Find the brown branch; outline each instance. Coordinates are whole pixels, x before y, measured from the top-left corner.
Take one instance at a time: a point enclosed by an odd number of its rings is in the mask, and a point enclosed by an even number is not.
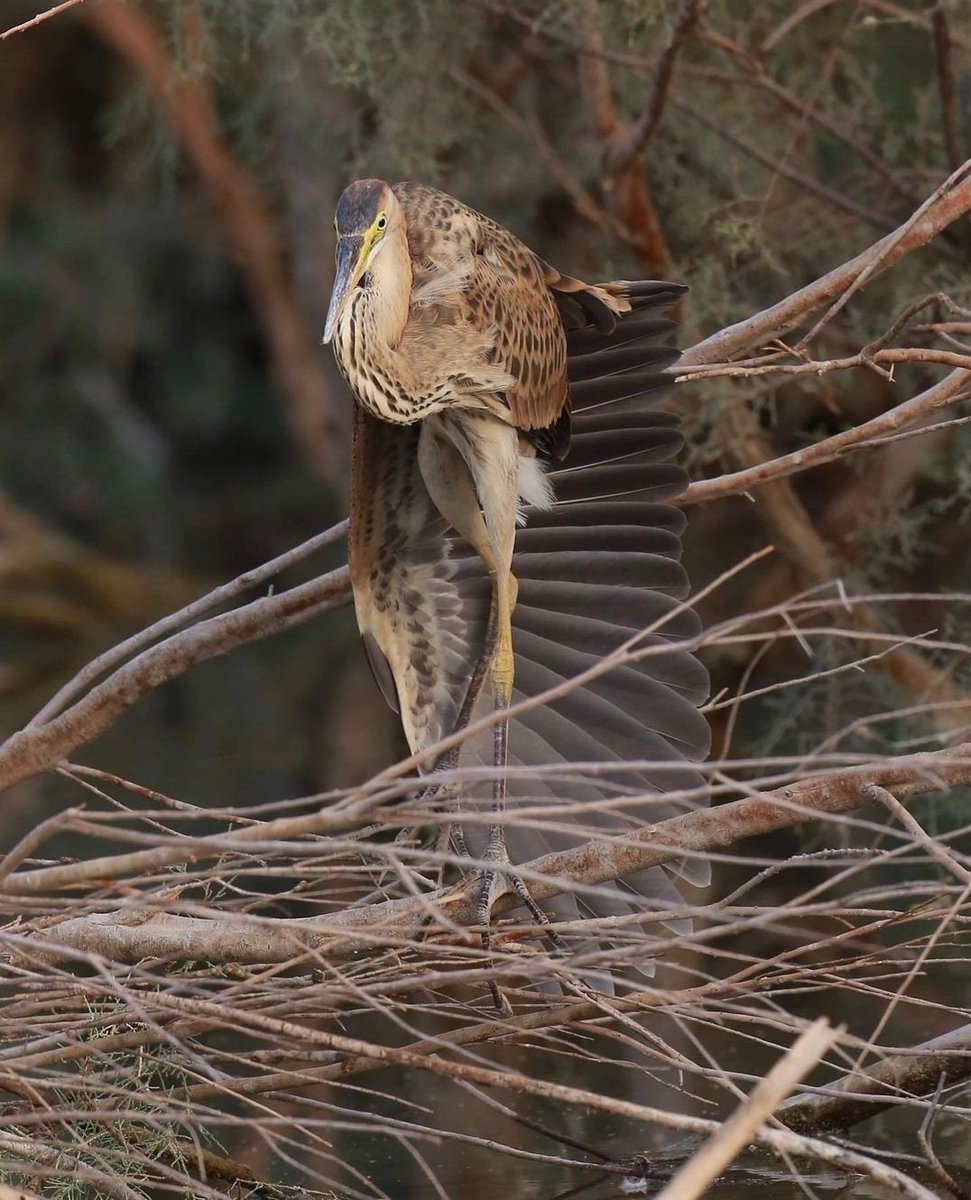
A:
[[[654,79],[654,84],[642,113],[626,131],[615,133],[611,139],[605,155],[604,164],[609,175],[618,175],[628,169],[637,157],[642,155],[661,120],[668,98],[675,63],[681,47],[695,26],[706,0],[682,0],[675,14],[670,40],[659,58]]]
[[[954,66],[949,22],[946,3],[938,2],[932,16],[932,24],[938,83],[941,104],[944,142],[950,169],[955,171],[965,159],[957,81]]]
[[[627,230],[646,270],[656,277],[664,274],[670,257],[657,211],[652,198],[642,153],[636,153],[618,169],[610,163],[614,145],[629,146],[631,134],[616,109],[600,31],[596,0],[585,0],[582,12],[585,45],[578,51],[577,64],[581,90],[595,130],[604,146],[602,186],[608,209]],[[667,81],[658,95],[658,118],[667,94]],[[646,120],[650,118],[651,102],[645,108]]]
[[[958,352],[918,347],[901,347],[876,350],[865,347],[859,353],[838,359],[816,360],[809,358],[797,364],[748,360],[740,362],[688,367],[675,378],[678,383],[709,378],[745,378],[776,375],[792,376],[809,374],[820,376],[830,372],[883,364],[932,363],[966,370],[971,369],[971,355]]]
[[[64,1],[38,14],[34,17],[16,26],[7,29],[0,34],[0,41],[37,26],[63,11],[82,3],[82,0],[62,0]]]
[[[771,1117],[780,1104],[811,1069],[816,1066],[837,1039],[841,1031],[833,1029],[826,1018],[820,1018],[804,1031],[789,1050],[756,1085],[751,1094],[741,1105],[675,1174],[657,1195],[655,1200],[697,1200],[751,1142],[758,1129]]]
[[[971,369],[957,369],[933,386],[873,419],[802,449],[714,479],[693,482],[679,500],[680,504],[689,505],[744,493],[765,483],[834,461],[854,451],[877,448],[881,438],[914,424],[929,413],[961,400],[971,384]]]
[[[235,1029],[268,1035],[280,1043],[311,1044],[388,1065],[421,1070],[439,1078],[468,1081],[485,1087],[501,1089],[517,1095],[543,1097],[561,1104],[577,1105],[589,1111],[606,1112],[641,1123],[708,1135],[718,1133],[720,1122],[677,1113],[530,1076],[522,1072],[497,1069],[463,1061],[446,1060],[433,1052],[419,1053],[405,1047],[384,1045],[235,1007],[233,1011]],[[931,1192],[898,1171],[856,1152],[789,1131],[762,1127],[753,1134],[753,1140],[781,1155],[817,1159],[848,1170],[857,1170],[912,1200],[938,1200]],[[159,991],[154,998],[157,1007],[181,1014],[219,1020],[225,1017],[226,1005],[206,999]]]
[[[346,519],[330,529],[303,542],[264,564],[248,571],[194,601],[99,655],[63,686],[28,723],[28,729],[45,724],[72,700],[135,653],[195,620],[203,614],[267,582],[318,551],[341,539],[347,533]],[[0,517],[4,514],[0,497]]]
[[[794,1131],[818,1134],[843,1129],[868,1119],[889,1108],[900,1098],[913,1098],[932,1094],[940,1081],[947,1088],[971,1078],[971,1025],[966,1025],[914,1047],[912,1051],[889,1056],[865,1071],[855,1072],[826,1088],[826,1094],[807,1094],[786,1102],[777,1113],[778,1119]]]
[[[741,461],[750,465],[735,474],[735,478],[766,468],[755,499],[773,541],[786,557],[800,587],[811,587],[832,582],[841,573],[830,549],[787,476],[795,472],[786,469],[788,456],[775,461],[771,444],[751,409],[745,409],[733,417],[733,446]],[[950,680],[947,673],[910,646],[901,646],[881,657],[877,665],[920,701],[931,695],[955,705],[944,704],[934,712],[935,723],[944,735],[963,729],[964,721],[957,708],[967,699]],[[849,618],[856,627],[869,632],[882,628],[878,614],[869,604],[856,605]],[[930,399],[922,393],[924,403],[946,398],[932,388]],[[693,494],[693,502],[703,497],[705,484],[703,480]],[[949,382],[956,382],[950,376],[938,386],[947,394]],[[855,430],[836,437],[852,442]],[[708,498],[715,494],[720,481],[714,480]],[[778,461],[782,465],[777,472],[772,465]]]
[[[874,802],[868,787],[880,787],[903,799],[971,782],[971,742],[953,748],[891,758],[816,774],[774,790],[670,818],[644,830],[551,853],[518,867],[537,902],[562,894],[566,886],[595,886],[650,867],[728,847],[740,840],[788,828],[813,817],[851,812]],[[318,918],[265,921],[222,915],[217,920],[151,912],[150,900],[145,908],[71,918],[44,932],[37,948],[56,956],[58,945],[123,961],[172,956],[236,962],[286,962],[304,952],[348,955],[373,947],[376,940],[395,940],[426,927],[437,908],[451,927],[474,927],[478,922],[476,882],[474,876],[454,888],[429,893],[418,901],[410,897],[346,909]],[[341,824],[325,812],[309,816],[282,818],[208,838],[178,839],[149,850],[76,864],[15,873],[0,882],[0,893],[18,895],[44,894],[86,879],[98,883],[139,870],[160,868],[237,851],[246,852],[275,839]],[[417,811],[399,809],[384,815],[398,823],[416,818]],[[513,895],[497,902],[497,913],[520,903]]]
[[[81,17],[130,64],[158,100],[186,154],[209,191],[235,253],[255,311],[262,324],[277,381],[289,403],[289,411],[300,446],[308,452],[311,462],[326,478],[334,477],[341,459],[340,424],[333,418],[334,401],[319,347],[298,306],[286,273],[278,234],[253,178],[233,156],[220,133],[213,100],[202,71],[180,76],[171,61],[159,33],[143,10],[117,0],[103,0],[82,10]]]
[[[261,598],[232,611],[206,620],[144,651],[91,690],[62,714],[42,725],[17,732],[0,746],[0,791],[58,764],[74,749],[97,736],[145,694],[193,666],[253,640],[269,636],[350,601],[350,582],[346,567],[277,595]]]
[[[971,177],[960,180],[952,176],[899,228],[852,259],[767,309],[710,336],[684,352],[680,361],[682,366],[728,361],[764,345],[800,324],[822,306],[848,296],[864,282],[924,245],[971,209]]]
[[[584,37],[583,44],[577,48],[577,65],[581,91],[597,135],[606,143],[621,131],[622,123],[616,110],[598,17],[596,0],[585,0],[583,11]]]

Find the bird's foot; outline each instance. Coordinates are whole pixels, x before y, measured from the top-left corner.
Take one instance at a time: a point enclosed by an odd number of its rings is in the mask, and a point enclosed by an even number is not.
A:
[[[482,857],[486,864],[473,878],[476,903],[476,921],[482,930],[481,936],[483,948],[489,953],[493,946],[491,928],[493,907],[500,898],[508,894],[515,895],[542,929],[544,938],[556,949],[563,949],[563,944],[546,913],[532,897],[525,882],[515,869],[509,857],[501,825],[490,828],[488,843]],[[512,1011],[508,1001],[494,981],[489,981],[489,987],[493,1002],[501,1015],[510,1015]]]
[[[476,882],[476,922],[487,929],[491,924],[492,909],[497,901],[506,894],[515,895],[537,923],[543,926],[547,935],[552,935],[552,925],[549,917],[532,897],[524,880],[515,870],[509,857],[501,827],[495,825],[490,831],[489,842],[482,858],[488,865],[482,869]],[[553,934],[550,940],[556,940]]]
[[[404,826],[397,831],[392,842],[393,847],[419,850],[423,847],[430,847],[435,857],[426,869],[412,861],[410,868],[411,879],[422,889],[429,892],[442,887],[444,868],[440,858],[449,850],[449,842],[455,840],[457,827],[448,819],[438,824],[433,839],[428,828],[417,824]],[[457,753],[453,753],[440,760],[427,782],[415,795],[413,803],[417,806],[427,805],[447,814],[454,814],[457,810],[455,786],[452,782],[436,782],[435,771],[453,769],[457,760]],[[400,867],[396,872],[389,864],[380,873],[374,882],[373,890],[355,901],[354,908],[385,900],[394,894],[388,882],[396,875],[400,886]],[[374,823],[349,835],[350,840],[370,840],[375,836],[386,832],[388,827],[383,823]]]

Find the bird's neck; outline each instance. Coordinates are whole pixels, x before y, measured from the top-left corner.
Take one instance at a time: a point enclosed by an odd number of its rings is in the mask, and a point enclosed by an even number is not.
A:
[[[412,271],[407,239],[402,230],[389,235],[370,266],[371,284],[371,301],[376,330],[391,349],[395,349],[399,344],[408,320],[412,282]]]

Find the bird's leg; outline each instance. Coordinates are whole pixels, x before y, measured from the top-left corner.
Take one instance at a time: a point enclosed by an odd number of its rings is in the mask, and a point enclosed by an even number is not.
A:
[[[497,819],[491,827],[483,857],[489,865],[485,869],[477,909],[479,923],[488,927],[494,902],[507,890],[513,891],[537,922],[549,927],[549,918],[533,899],[521,876],[512,871],[502,820],[507,797],[508,719],[504,714],[512,702],[514,679],[514,651],[512,635],[512,615],[518,596],[518,584],[511,570],[519,503],[519,461],[518,436],[514,430],[495,422],[483,423],[483,434],[492,441],[491,454],[482,456],[493,468],[475,477],[489,544],[477,547],[492,575],[493,593],[490,623],[496,627],[496,647],[491,669],[491,681],[495,709],[504,715],[495,722],[493,734],[493,808]]]
[[[503,878],[494,864],[510,862],[501,819],[505,809],[507,790],[506,770],[508,763],[508,719],[504,716],[493,725],[493,809],[498,820],[490,827],[484,857],[490,864],[485,873],[477,914],[480,924],[488,925],[492,906],[504,888],[500,889]],[[494,550],[490,545],[491,572],[493,579],[493,595],[490,616],[490,628],[494,630],[494,649],[490,670],[494,706],[497,712],[507,710],[511,704],[514,680],[514,659],[511,624],[510,580],[514,580],[510,569],[496,562]],[[511,877],[506,876],[508,883],[512,883]]]
[[[469,679],[464,699],[451,732],[455,734],[465,729],[470,721],[487,675],[494,659],[497,643],[497,629],[495,621],[490,618],[481,652]],[[445,810],[454,816],[458,809],[454,786],[442,785],[431,779],[417,798],[418,803],[432,799],[440,792],[446,792]],[[443,835],[437,848],[442,849],[450,839],[459,854],[471,858],[460,823],[450,822],[443,829]],[[461,746],[455,745],[440,756],[434,763],[431,774],[452,770],[458,765]]]
[[[424,422],[419,447],[419,463],[426,486],[440,512],[480,556],[492,579],[492,602],[487,632],[456,728],[460,730],[472,714],[488,670],[496,709],[507,709],[512,701],[514,666],[511,620],[518,589],[511,569],[518,509],[519,465],[518,433],[489,415],[464,414],[461,422],[434,417]],[[513,890],[537,922],[549,926],[549,919],[532,898],[521,878],[512,872],[502,824],[497,820],[490,828],[482,858],[486,864],[480,877],[477,918],[486,931],[482,937],[487,946],[491,909],[501,893]],[[494,765],[493,806],[500,818],[505,806],[508,745],[508,720],[497,720],[494,730]],[[453,838],[459,853],[467,853],[464,835],[457,823]]]

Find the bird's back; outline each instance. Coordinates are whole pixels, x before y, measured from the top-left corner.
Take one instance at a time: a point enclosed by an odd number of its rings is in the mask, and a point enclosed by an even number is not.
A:
[[[569,403],[566,338],[560,313],[548,283],[546,265],[508,229],[457,200],[425,184],[409,181],[395,184],[392,189],[405,213],[414,278],[413,305],[416,320],[440,305],[445,320],[462,319],[492,339],[491,361],[516,381],[502,393],[502,402],[508,407],[511,423],[523,431],[543,430],[557,425]]]

